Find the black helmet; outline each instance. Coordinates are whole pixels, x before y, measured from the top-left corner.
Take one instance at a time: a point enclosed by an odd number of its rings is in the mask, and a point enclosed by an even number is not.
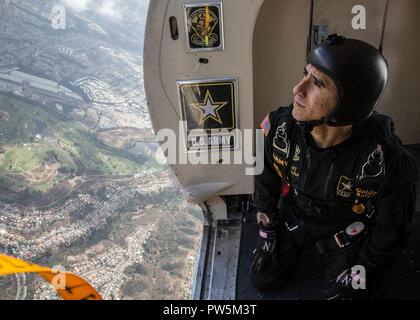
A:
[[[332,78],[336,85],[338,92],[337,103],[334,109],[323,119],[317,121],[309,122],[313,125],[327,124],[331,126],[341,126],[353,124],[368,118],[372,113],[377,104],[386,85],[388,77],[388,66],[386,61],[382,55],[376,48],[365,42],[354,39],[348,39],[344,37],[333,34],[328,37],[324,42],[312,51],[307,61],[309,63]]]

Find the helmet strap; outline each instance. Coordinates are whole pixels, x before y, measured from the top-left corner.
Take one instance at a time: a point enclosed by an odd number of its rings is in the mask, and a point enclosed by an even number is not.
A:
[[[297,124],[302,127],[303,127],[306,132],[309,133],[313,130],[314,127],[322,125],[326,123],[325,118],[323,118],[318,120],[304,121],[297,121]]]

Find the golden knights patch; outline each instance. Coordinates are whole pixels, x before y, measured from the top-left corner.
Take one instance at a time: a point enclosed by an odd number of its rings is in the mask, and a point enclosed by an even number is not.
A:
[[[212,3],[211,5],[195,4],[184,4],[184,16],[186,28],[187,40],[187,51],[194,51],[223,50],[223,34],[222,3]]]

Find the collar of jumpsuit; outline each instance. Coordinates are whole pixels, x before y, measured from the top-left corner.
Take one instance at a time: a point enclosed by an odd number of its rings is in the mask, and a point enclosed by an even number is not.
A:
[[[296,157],[297,162],[292,161],[291,170],[292,185],[300,194],[305,195],[318,200],[330,202],[331,201],[336,202],[335,192],[337,179],[342,175],[351,178],[353,171],[349,168],[354,166],[352,159],[358,144],[368,132],[369,120],[365,120],[353,125],[351,135],[343,141],[333,146],[325,148],[318,147],[313,138],[309,130],[304,126],[299,126],[301,129],[301,138],[294,141],[300,148],[305,157]],[[292,146],[292,150],[298,147]]]
[[[308,148],[312,151],[317,152],[334,151],[342,149],[349,145],[355,140],[363,134],[363,128],[366,120],[356,124],[353,124],[351,128],[351,132],[343,139],[338,143],[331,146],[325,147],[319,146],[319,143],[317,143],[312,135],[313,131],[309,131],[306,126],[301,126]]]

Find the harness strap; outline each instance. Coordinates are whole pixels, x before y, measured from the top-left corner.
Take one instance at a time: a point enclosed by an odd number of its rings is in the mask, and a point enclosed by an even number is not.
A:
[[[348,210],[367,218],[367,223],[371,223],[375,211],[373,203],[374,198],[378,192],[384,171],[381,165],[383,164],[383,153],[380,145],[371,153],[367,159],[360,159],[363,161],[357,165],[359,171],[361,168],[361,174],[355,179],[356,195],[355,203],[335,203],[330,201],[313,199],[306,196],[292,186],[291,175],[291,162],[293,153],[292,149],[295,145],[298,126],[292,122],[287,123],[283,122],[277,129],[275,143],[278,149],[273,153],[273,157],[278,159],[283,182],[280,192],[281,199],[277,202],[281,217],[285,223],[287,230],[294,231],[303,226],[304,222],[299,218],[299,214],[293,210],[294,206],[292,196],[294,195],[297,201],[303,201],[308,203],[303,206],[315,204],[322,206],[327,206],[333,211],[335,206],[339,210]],[[373,190],[372,196],[366,192]]]
[[[316,243],[317,250],[322,254],[339,248],[343,248],[347,246],[352,242],[357,239],[359,239],[367,234],[366,226],[361,222],[356,222],[351,224],[345,229],[339,231],[333,235],[322,239],[319,239]]]

